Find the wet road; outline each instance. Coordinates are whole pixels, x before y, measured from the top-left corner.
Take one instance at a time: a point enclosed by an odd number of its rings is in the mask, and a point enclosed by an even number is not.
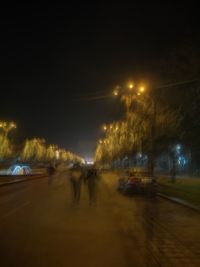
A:
[[[129,198],[122,196],[115,191],[116,177],[112,174],[105,174],[100,181],[98,191],[98,202],[96,206],[89,206],[87,187],[82,187],[81,200],[79,205],[73,206],[71,199],[71,189],[67,175],[63,173],[55,178],[52,185],[48,185],[47,179],[43,179],[21,183],[0,188],[0,266],[8,267],[72,267],[77,266],[98,267],[153,266],[175,266],[186,267],[200,266],[200,214],[161,199],[147,199],[140,197]]]

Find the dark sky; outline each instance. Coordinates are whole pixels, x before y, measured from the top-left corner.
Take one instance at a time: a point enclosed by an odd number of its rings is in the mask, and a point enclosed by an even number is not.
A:
[[[143,70],[155,60],[162,58],[173,48],[186,41],[196,42],[199,33],[197,21],[197,8],[192,0],[185,4],[151,4],[136,4],[134,0],[131,4],[120,3],[104,4],[95,4],[91,5],[74,3],[74,5],[64,4],[21,4],[1,6],[0,13],[0,87],[1,92],[0,119],[5,120],[14,120],[18,126],[16,137],[44,137],[48,143],[53,143],[82,155],[90,155],[94,152],[95,142],[102,134],[100,127],[103,123],[119,118],[121,108],[119,102],[111,98],[99,100],[92,100],[92,96],[110,94],[114,85],[134,77],[137,73],[143,78]]]

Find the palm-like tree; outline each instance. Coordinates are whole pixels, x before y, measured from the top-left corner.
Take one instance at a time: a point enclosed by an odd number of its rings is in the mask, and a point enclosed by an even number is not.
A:
[[[117,122],[111,124],[106,127],[106,134],[105,139],[99,141],[96,149],[95,160],[98,161],[109,161],[111,162],[116,159],[128,154],[133,154],[141,153],[143,149],[147,154],[151,152],[152,146],[152,125],[154,126],[156,130],[154,134],[154,146],[156,146],[158,142],[156,141],[162,138],[166,144],[171,136],[175,135],[178,125],[178,114],[167,107],[163,107],[157,104],[157,111],[156,118],[153,124],[152,123],[152,118],[154,118],[154,111],[152,108],[152,101],[146,97],[145,102],[141,101],[135,110],[129,110],[126,115],[125,120]]]
[[[0,129],[2,129],[4,133],[5,137],[7,137],[9,132],[14,129],[16,129],[17,126],[16,125],[14,122],[10,122],[0,121]]]
[[[46,150],[46,153],[45,158],[47,161],[56,160],[57,150],[58,152],[58,147],[55,145],[49,145]]]
[[[21,154],[21,158],[24,160],[28,160],[39,161],[44,159],[46,155],[45,139],[34,138],[33,139],[27,140],[26,141],[23,149]]]
[[[2,135],[0,135],[0,160],[3,160],[13,155],[13,147],[10,142],[8,138],[6,136]]]

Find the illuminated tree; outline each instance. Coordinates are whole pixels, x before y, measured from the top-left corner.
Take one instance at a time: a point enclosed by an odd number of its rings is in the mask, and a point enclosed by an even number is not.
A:
[[[157,103],[156,112],[156,117],[152,108],[152,101],[146,98],[145,101],[141,101],[135,109],[133,110],[129,107],[128,111],[124,120],[122,121],[113,123],[109,125],[104,125],[105,135],[105,139],[99,141],[96,149],[95,160],[98,162],[113,162],[113,160],[122,158],[126,155],[135,155],[139,153],[145,153],[149,155],[150,160],[154,160],[153,156],[151,155],[152,151],[152,124],[155,128],[154,137],[154,144],[153,142],[155,153],[162,147],[166,146],[171,138],[176,135],[178,124],[178,117],[177,113],[173,111],[168,107],[163,107]],[[152,123],[152,119],[155,119],[154,123]]]
[[[13,155],[13,148],[9,140],[6,136],[2,135],[0,135],[0,160],[3,160]]]
[[[46,153],[45,141],[44,139],[34,138],[35,139],[27,140],[26,141],[24,147],[21,154],[21,158],[24,160],[28,160],[39,161],[45,159]]]
[[[10,122],[0,121],[0,130],[1,128],[4,134],[6,138],[7,137],[9,132],[13,129],[16,129],[16,124],[14,122]]]
[[[49,145],[46,150],[45,160],[46,159],[48,161],[54,160],[58,159],[56,157],[57,153],[56,152],[58,151],[58,147],[55,145]]]

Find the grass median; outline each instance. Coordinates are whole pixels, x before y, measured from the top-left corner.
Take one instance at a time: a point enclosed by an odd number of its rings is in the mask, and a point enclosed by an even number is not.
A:
[[[171,183],[171,179],[169,178],[164,177],[160,177],[158,178],[159,188],[159,192],[167,195],[170,196],[182,199],[200,208],[200,177],[192,177],[176,178],[176,182],[175,183]]]

